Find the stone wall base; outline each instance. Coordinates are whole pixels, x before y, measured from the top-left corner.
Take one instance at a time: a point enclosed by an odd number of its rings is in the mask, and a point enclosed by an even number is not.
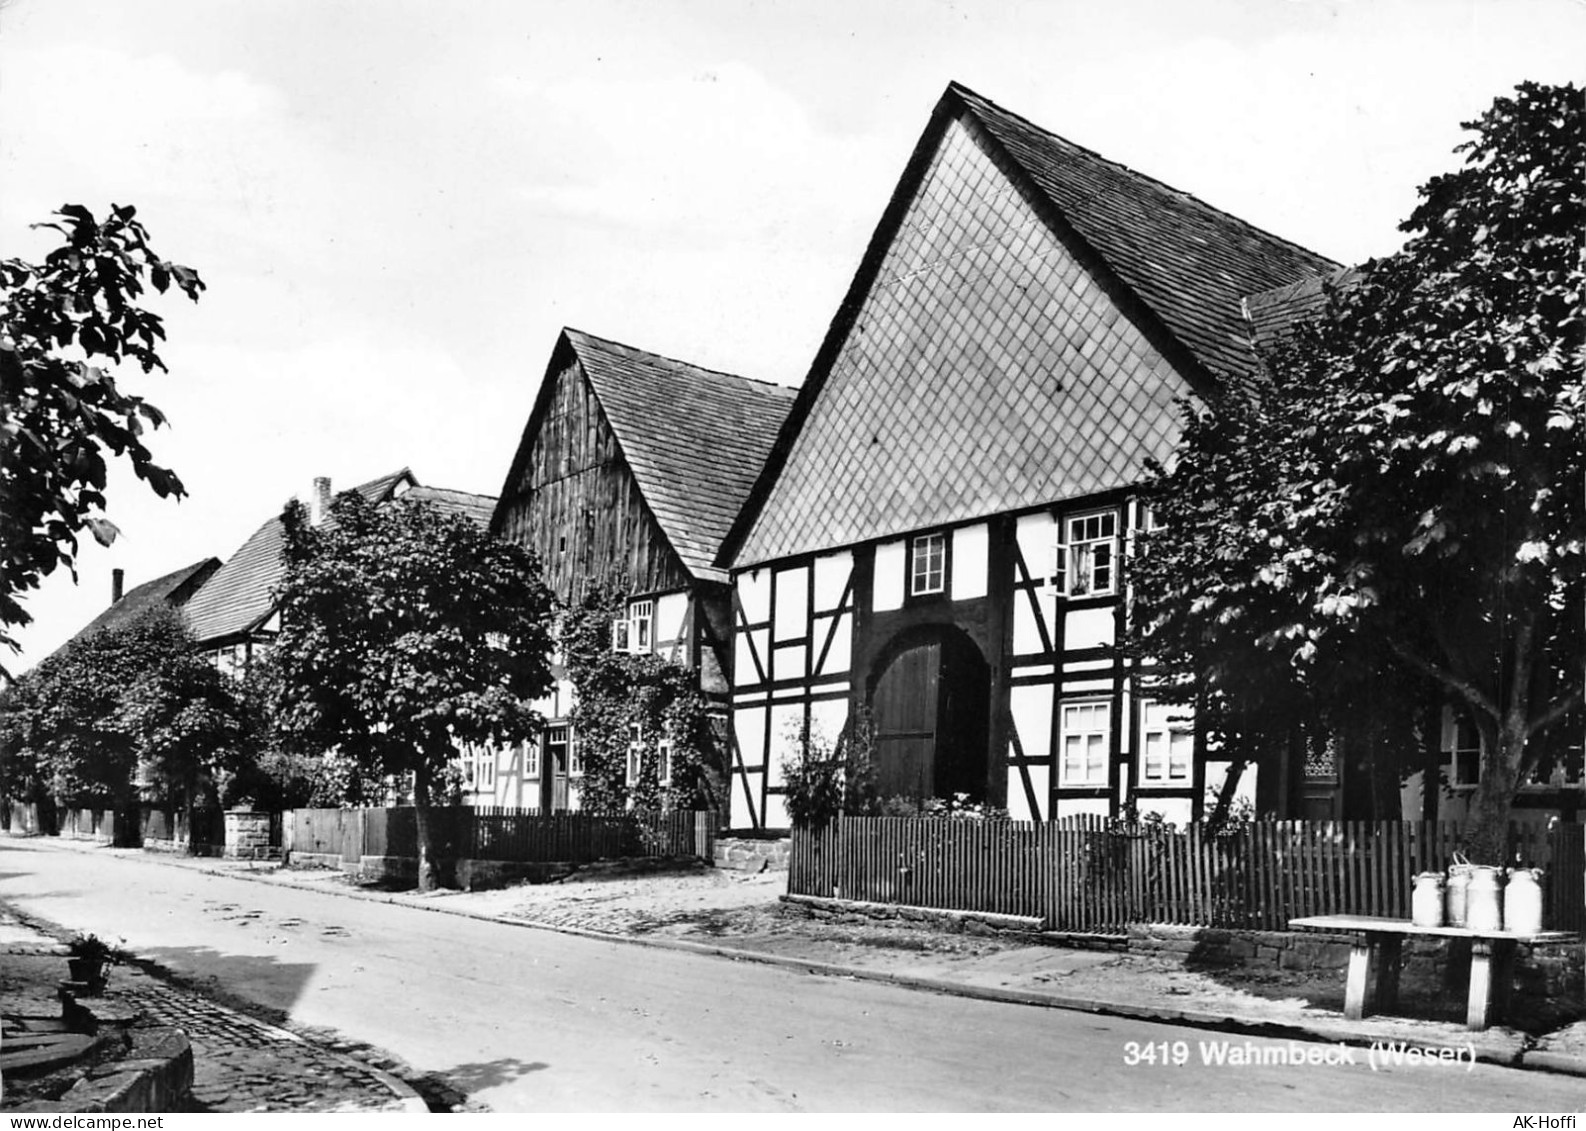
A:
[[[791,839],[785,836],[776,838],[744,837],[718,837],[715,843],[714,862],[717,868],[754,872],[773,871],[786,871],[788,867]]]
[[[932,926],[982,934],[1013,934],[1062,946],[1125,952],[1177,963],[1191,968],[1263,971],[1326,972],[1337,976],[1341,988],[1352,947],[1351,936],[1320,933],[1241,930],[1156,924],[1132,925],[1126,933],[1113,935],[1041,932],[1040,919],[790,895],[783,902],[817,919],[842,922],[877,922],[905,926]],[[1517,946],[1512,1010],[1531,1024],[1550,1027],[1586,1017],[1586,947],[1576,943],[1564,945]],[[1426,937],[1404,940],[1399,986],[1405,995],[1464,998],[1469,941]]]

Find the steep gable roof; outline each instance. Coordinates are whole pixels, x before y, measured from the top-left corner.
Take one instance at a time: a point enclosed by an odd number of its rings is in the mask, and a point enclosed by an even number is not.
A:
[[[790,388],[701,367],[565,327],[546,373],[545,383],[504,486],[498,511],[511,503],[546,410],[550,383],[568,355],[576,359],[605,416],[643,498],[659,528],[682,563],[697,580],[725,581],[726,573],[714,565],[715,556],[767,456],[797,392]]]
[[[250,632],[268,619],[274,607],[273,590],[285,572],[281,554],[284,543],[284,530],[279,514],[264,523],[200,590],[183,611],[189,627],[200,645]],[[400,486],[417,486],[412,473],[405,468],[354,488],[371,501],[382,502],[395,496]]]
[[[123,627],[144,612],[160,607],[179,608],[191,600],[193,595],[222,565],[218,559],[211,557],[176,570],[134,588],[110,605],[62,647],[68,647],[101,631]]]
[[[1246,295],[1333,270],[1336,264],[1031,124],[955,83],[941,99],[895,191],[770,456],[717,561],[737,566],[1124,486],[1139,475],[1146,459],[1166,456],[1177,436],[1176,398],[1254,373],[1256,363],[1242,301]]]
[[[1254,372],[1254,360],[1240,302],[1245,296],[1337,270],[1337,263],[1256,227],[1202,201],[1049,132],[955,83],[945,97],[957,97],[1002,145],[1085,241],[1214,376],[1244,376]]]

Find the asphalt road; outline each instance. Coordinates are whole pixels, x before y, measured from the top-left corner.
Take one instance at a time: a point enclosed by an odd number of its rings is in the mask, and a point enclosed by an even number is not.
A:
[[[1057,1010],[953,998],[712,957],[589,939],[206,874],[140,857],[81,850],[45,841],[0,839],[0,898],[27,913],[114,939],[183,973],[214,977],[233,994],[287,1012],[292,1019],[388,1049],[422,1072],[443,1071],[471,1096],[501,1111],[687,1110],[1042,1111],[1580,1111],[1586,1094],[1581,1080],[1479,1065],[1415,1064],[1375,1071],[1364,1062],[1323,1065],[1247,1064],[1246,1047],[1287,1049],[1289,1044]]]

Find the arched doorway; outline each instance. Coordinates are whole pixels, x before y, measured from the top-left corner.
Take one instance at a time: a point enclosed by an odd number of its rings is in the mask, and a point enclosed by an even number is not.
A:
[[[948,799],[961,792],[976,802],[987,800],[990,708],[990,668],[976,646],[964,633],[949,627],[934,626],[905,633],[878,659],[871,687],[871,705],[875,736],[875,767],[878,792],[883,799],[899,795],[918,801],[934,797]]]

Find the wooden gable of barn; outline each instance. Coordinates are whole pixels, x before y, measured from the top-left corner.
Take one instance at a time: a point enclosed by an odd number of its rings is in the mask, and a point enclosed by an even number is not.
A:
[[[547,584],[562,602],[577,602],[597,585],[624,585],[632,594],[687,589],[691,581],[688,570],[670,545],[645,500],[608,417],[580,361],[564,339],[555,352],[505,486],[493,525],[495,532],[536,552]]]

